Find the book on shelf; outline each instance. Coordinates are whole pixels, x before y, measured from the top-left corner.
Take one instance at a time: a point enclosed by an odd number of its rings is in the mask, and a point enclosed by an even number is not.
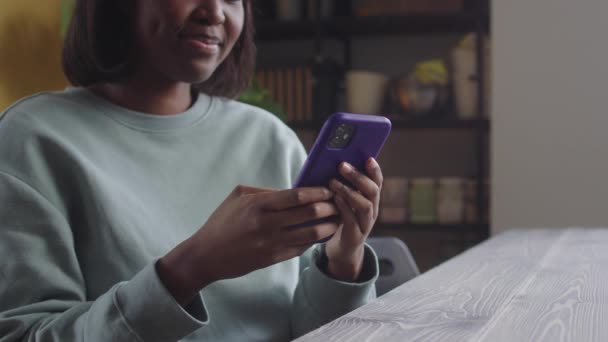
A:
[[[294,94],[295,99],[294,114],[294,121],[298,122],[302,120],[303,115],[304,117],[303,108],[303,104],[304,100],[303,91],[304,87],[303,82],[303,72],[301,67],[296,67],[294,71],[294,85],[295,89]]]
[[[302,121],[312,121],[313,117],[313,75],[311,67],[306,67],[304,71],[304,101],[303,114]]]
[[[290,116],[292,119],[295,115],[295,110],[294,101],[295,103],[294,94],[294,85],[293,68],[287,68],[283,70],[285,85],[285,91],[284,95],[285,101],[285,110]]]
[[[259,68],[256,72],[256,78],[261,87],[267,89],[271,99],[282,106],[287,115],[287,122],[307,122],[313,120],[312,112],[313,102],[313,80],[312,69],[307,66],[295,66],[291,67],[283,67]]]

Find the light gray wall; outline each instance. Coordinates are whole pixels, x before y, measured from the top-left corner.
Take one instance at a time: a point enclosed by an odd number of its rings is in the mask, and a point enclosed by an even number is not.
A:
[[[494,61],[492,149],[493,179],[493,228],[495,232],[514,227],[608,226],[608,102],[608,41],[606,34],[608,30],[608,1],[604,0],[501,0],[493,2],[493,41]]]

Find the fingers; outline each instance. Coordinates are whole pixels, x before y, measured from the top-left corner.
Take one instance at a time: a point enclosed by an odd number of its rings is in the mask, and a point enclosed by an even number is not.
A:
[[[360,193],[340,182],[334,179],[330,183],[330,188],[338,194],[345,203],[351,213],[353,210],[357,219],[358,227],[367,229],[375,220],[375,216],[374,203],[366,198]],[[343,210],[340,210],[341,215],[344,215]]]
[[[350,206],[345,201],[342,194],[337,194],[334,198],[336,204],[340,213],[340,218],[344,225],[349,227],[354,226],[358,226],[357,218],[356,218],[355,214]]]
[[[286,227],[304,223],[309,221],[329,217],[338,214],[338,210],[333,202],[326,201],[322,202],[317,202],[302,206],[278,211],[265,213],[264,224],[273,227]]]
[[[345,162],[340,165],[340,172],[344,178],[351,182],[356,189],[363,194],[363,196],[372,202],[373,216],[374,220],[378,215],[381,189],[383,181],[383,177],[381,169],[375,159],[370,157],[365,164],[366,171],[368,176],[365,175],[354,168],[349,164]]]
[[[367,174],[381,190],[383,183],[383,175],[380,167],[376,160],[373,158],[369,158],[366,163],[366,168]]]
[[[338,223],[333,220],[312,226],[292,229],[286,229],[282,235],[281,233],[281,239],[285,242],[287,246],[310,246],[315,243],[334,234],[338,228]]]
[[[380,189],[378,185],[371,179],[367,176],[357,170],[351,165],[345,162],[342,162],[339,167],[339,171],[342,176],[347,180],[358,190],[367,198],[371,200],[379,196]]]
[[[254,187],[243,185],[238,185],[233,189],[232,194],[233,196],[237,196],[249,194],[262,193],[276,192],[277,190],[276,189],[268,188],[264,188]]]
[[[374,207],[374,218],[377,218],[379,214],[380,196],[380,192],[382,191],[383,183],[383,176],[382,171],[377,161],[373,158],[369,158],[366,163],[366,168],[368,176],[371,178],[378,187],[378,191],[377,195],[372,200]]]
[[[272,192],[261,193],[258,198],[260,207],[266,210],[282,210],[295,207],[302,206],[312,203],[318,202],[327,201],[333,197],[333,193],[324,187],[308,187],[306,188],[300,188],[284,190]]]

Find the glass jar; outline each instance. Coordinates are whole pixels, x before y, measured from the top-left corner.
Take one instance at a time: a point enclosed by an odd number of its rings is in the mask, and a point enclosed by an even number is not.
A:
[[[438,202],[437,206],[438,218],[439,223],[444,224],[458,224],[463,222],[464,210],[464,178],[448,177],[439,179],[438,192]]]
[[[416,224],[428,224],[436,222],[436,183],[434,179],[428,178],[416,178],[411,181],[410,188],[410,194],[409,198],[410,206],[410,222]]]
[[[386,223],[406,223],[408,218],[407,208],[408,206],[408,182],[406,178],[400,177],[388,177],[384,179],[380,203],[379,221]]]

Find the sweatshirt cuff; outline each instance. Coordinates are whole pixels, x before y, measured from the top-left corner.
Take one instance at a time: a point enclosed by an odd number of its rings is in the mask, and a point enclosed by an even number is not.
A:
[[[375,289],[374,284],[379,274],[378,258],[372,248],[366,244],[364,253],[363,266],[361,271],[362,275],[359,282],[346,282],[335,279],[325,274],[318,266],[318,262],[322,255],[323,251],[321,246],[317,246],[313,252],[313,261],[308,269],[303,272],[302,279],[305,291],[309,302],[315,311],[327,319],[331,319],[336,318],[353,310],[365,304],[371,299],[375,298]]]
[[[116,293],[116,304],[126,323],[139,338],[144,341],[172,341],[179,340],[208,324],[210,320],[201,294],[196,296],[186,309],[181,306],[167,290],[156,272],[155,262],[147,266],[132,279],[118,286]]]

